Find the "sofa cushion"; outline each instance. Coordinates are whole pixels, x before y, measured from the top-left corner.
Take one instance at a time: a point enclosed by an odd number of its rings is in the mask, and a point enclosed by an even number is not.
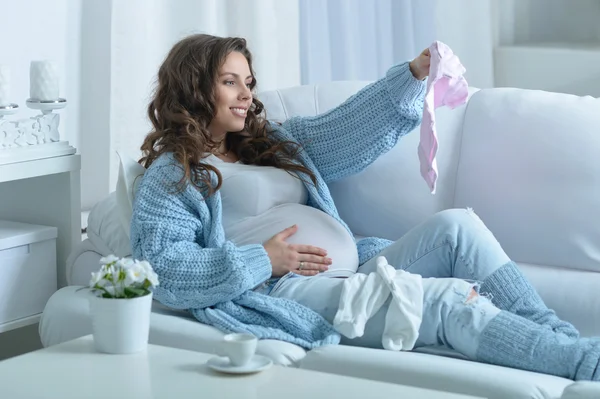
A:
[[[472,96],[466,111],[456,184],[455,207],[472,207],[494,233],[508,254],[515,261],[540,265],[583,270],[600,271],[600,222],[600,99],[539,91],[507,88],[483,89]]]
[[[129,234],[132,215],[132,210],[134,198],[142,178],[146,170],[143,166],[128,156],[122,153],[118,153],[120,161],[118,179],[116,187],[116,203],[121,224],[129,239]]]
[[[537,399],[560,398],[564,388],[571,384],[571,380],[541,374],[451,358],[411,352],[400,352],[344,346],[329,346],[310,350],[300,364],[300,368],[374,380],[439,390],[494,399]]]
[[[600,286],[600,273],[580,270],[576,270],[523,263],[518,263],[518,265],[528,279],[535,287],[547,306],[555,311],[560,318],[569,322],[576,326],[582,336],[600,336],[600,297],[597,293]]]
[[[600,273],[600,163],[598,159],[600,147],[600,99],[539,91],[505,88],[483,89],[472,96],[466,110],[456,183],[455,207],[472,207],[495,235],[508,255],[520,265],[547,304],[561,317],[571,322],[585,335],[600,335],[600,297],[596,294]]]
[[[340,104],[371,82],[363,81],[339,81],[323,83],[314,85],[307,85],[277,90],[267,91],[259,93],[258,97],[265,106],[267,119],[282,122],[291,117],[298,116],[312,116],[323,113],[331,109]]]
[[[120,257],[130,256],[132,253],[129,235],[134,197],[145,170],[142,166],[126,155],[118,153],[120,161],[118,179],[115,191],[111,193],[92,208],[89,215],[87,231],[89,239],[98,251],[105,256],[111,254]]]
[[[129,238],[121,219],[121,212],[118,207],[116,192],[113,192],[93,206],[88,217],[87,236],[97,250],[103,255],[115,254],[115,256],[122,257],[130,256],[132,252]]]

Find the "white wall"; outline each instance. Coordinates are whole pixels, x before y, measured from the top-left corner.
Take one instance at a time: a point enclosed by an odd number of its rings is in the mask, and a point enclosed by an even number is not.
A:
[[[559,0],[497,0],[500,24],[498,24],[499,36],[498,41],[500,45],[527,44],[543,42],[564,43],[577,43],[596,42],[600,41],[600,23],[598,19],[600,15],[600,0],[577,0],[573,1]]]
[[[600,96],[600,24],[600,0],[581,0],[573,1],[551,0],[497,0],[498,22],[497,47],[494,54],[495,68],[495,84],[501,87],[515,87],[573,94],[583,96],[590,95],[596,97]]]

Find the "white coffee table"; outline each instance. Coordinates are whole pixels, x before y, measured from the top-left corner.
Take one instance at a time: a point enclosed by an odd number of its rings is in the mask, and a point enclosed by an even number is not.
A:
[[[274,366],[260,373],[240,376],[214,372],[204,363],[214,355],[154,345],[149,345],[147,351],[133,355],[110,355],[98,353],[94,350],[92,336],[81,338],[0,362],[0,398],[21,399],[62,398],[101,398],[156,399],[169,398],[237,399],[254,398],[258,399],[351,398],[371,399],[382,398],[464,399],[473,397],[417,388],[279,366]]]

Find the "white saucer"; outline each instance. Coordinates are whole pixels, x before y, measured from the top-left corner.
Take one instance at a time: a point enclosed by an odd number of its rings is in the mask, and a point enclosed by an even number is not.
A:
[[[244,366],[235,366],[231,365],[228,357],[213,357],[206,362],[208,366],[213,369],[221,372],[235,374],[244,374],[260,372],[267,369],[272,366],[273,362],[267,357],[260,355],[254,355],[252,359]]]

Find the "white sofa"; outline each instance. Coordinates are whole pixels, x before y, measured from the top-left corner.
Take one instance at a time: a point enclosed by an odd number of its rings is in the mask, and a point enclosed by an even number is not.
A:
[[[439,176],[437,194],[431,195],[419,174],[417,151],[418,131],[413,132],[361,174],[333,184],[330,188],[341,215],[357,236],[375,235],[395,240],[432,213],[448,208],[472,207],[495,234],[508,254],[517,262],[548,304],[563,318],[575,324],[585,336],[600,335],[600,273],[600,100],[545,92],[514,89],[472,90],[468,104],[454,110],[443,108],[437,111],[438,132],[440,143],[438,155]],[[597,388],[596,383],[582,387],[566,379],[423,353],[399,352],[339,346],[324,347],[309,352],[286,342],[260,341],[259,352],[270,356],[279,364],[396,383],[425,387],[492,398],[560,398],[566,386],[570,386],[564,397]],[[305,86],[260,94],[270,119],[281,120],[294,115],[313,115],[334,107],[368,82],[335,82],[314,86]],[[116,207],[113,195],[98,205],[92,213],[88,233],[91,237],[70,257],[69,280],[72,285],[85,284],[100,255],[122,250],[114,247],[127,242],[116,223],[110,221]],[[49,301],[40,324],[40,333],[44,346],[53,345],[91,332],[85,293],[72,286],[59,290]],[[175,312],[156,304],[152,313],[150,342],[214,353],[223,334],[212,327],[200,324],[184,312]]]

